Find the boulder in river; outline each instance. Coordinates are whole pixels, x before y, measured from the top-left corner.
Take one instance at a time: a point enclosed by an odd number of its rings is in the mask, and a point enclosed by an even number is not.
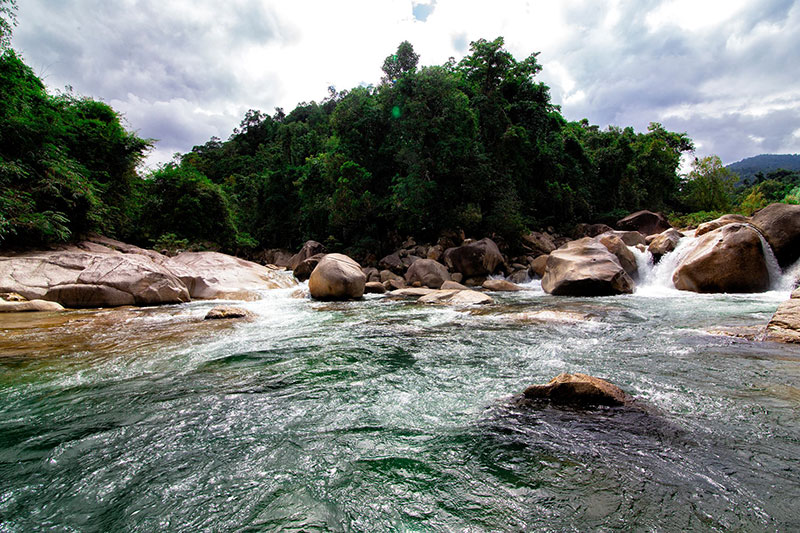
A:
[[[11,301],[0,298],[0,313],[9,312],[57,312],[65,310],[63,306],[56,302],[38,299],[30,300],[15,300]]]
[[[424,286],[436,289],[440,288],[443,283],[450,280],[450,275],[446,267],[440,263],[431,259],[418,259],[410,265],[405,275],[405,279],[408,284],[412,285],[417,282]]]
[[[796,262],[800,257],[800,205],[795,205],[776,203],[768,206],[757,212],[752,219],[752,224],[760,230],[771,247],[781,267],[786,268]]]
[[[478,241],[447,249],[444,253],[443,258],[450,271],[460,273],[466,278],[493,275],[505,262],[495,242],[487,237]]]
[[[767,326],[765,339],[771,341],[789,343],[796,343],[800,344],[800,289],[795,289],[788,300],[782,303],[778,308]]]
[[[509,292],[525,290],[523,288],[509,281],[500,279],[488,279],[482,284],[483,288],[491,291],[504,292]]]
[[[230,319],[249,318],[253,315],[248,311],[238,307],[230,306],[216,306],[208,311],[204,318],[206,320],[221,320]]]
[[[555,295],[578,296],[604,296],[629,293],[633,292],[634,285],[633,281],[623,268],[617,258],[602,244],[588,237],[571,242],[550,254],[545,274],[542,280],[542,288],[548,293]]]
[[[319,262],[325,255],[324,253],[319,253],[305,259],[296,266],[293,270],[294,277],[299,281],[303,281],[308,280],[311,274]]]
[[[702,293],[743,293],[762,292],[768,290],[770,285],[770,276],[760,236],[756,229],[747,224],[735,223],[726,225],[705,234],[696,241],[688,253],[679,263],[673,274],[673,283],[677,289]]]
[[[493,303],[493,299],[485,294],[477,291],[466,289],[468,290],[437,290],[430,293],[419,298],[418,302],[428,304],[439,304],[457,306],[482,305]]]
[[[258,264],[218,252],[184,252],[168,260],[164,265],[186,285],[192,298],[202,299],[258,300],[261,296],[260,292],[267,289],[288,288],[296,284],[291,276]]]
[[[366,282],[365,287],[365,293],[374,294],[382,294],[386,292],[386,289],[382,283],[378,281],[372,281],[370,282]]]
[[[549,254],[547,255],[542,255],[535,258],[531,263],[530,269],[540,278],[541,278],[545,275],[547,262],[549,258]]]
[[[616,226],[617,230],[637,231],[646,236],[660,233],[672,227],[669,223],[664,215],[646,210],[642,210],[631,214],[617,221]]]
[[[292,256],[289,262],[289,268],[294,271],[305,260],[315,255],[325,253],[325,246],[316,241],[310,240],[306,242],[298,253]]]
[[[312,298],[320,300],[345,300],[362,298],[365,289],[366,277],[358,263],[346,255],[336,253],[325,255],[319,262],[309,278],[309,290]]]
[[[534,232],[522,236],[522,246],[536,255],[548,254],[557,248],[552,237],[547,233]]]
[[[608,251],[615,255],[623,268],[628,275],[632,277],[637,275],[638,271],[638,267],[635,256],[621,238],[612,234],[609,233],[598,236],[596,239],[608,249]]]
[[[562,373],[544,385],[531,385],[523,393],[523,401],[545,400],[555,404],[565,404],[585,407],[598,405],[619,406],[629,404],[632,399],[621,389],[608,381],[592,376],[580,373],[571,374]]]
[[[683,235],[673,228],[671,228],[657,235],[650,243],[647,249],[652,255],[655,263],[659,262],[663,256],[670,252],[674,251]]]
[[[731,223],[748,223],[749,219],[743,215],[737,214],[725,214],[718,218],[711,221],[700,224],[695,231],[695,237],[699,237],[709,232]]]

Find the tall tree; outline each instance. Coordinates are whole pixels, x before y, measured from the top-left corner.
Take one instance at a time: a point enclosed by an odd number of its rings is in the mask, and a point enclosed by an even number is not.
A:
[[[403,75],[416,70],[419,58],[419,55],[414,52],[413,47],[408,41],[403,41],[398,47],[396,53],[386,57],[382,67],[384,74],[382,81],[384,83],[394,83]]]

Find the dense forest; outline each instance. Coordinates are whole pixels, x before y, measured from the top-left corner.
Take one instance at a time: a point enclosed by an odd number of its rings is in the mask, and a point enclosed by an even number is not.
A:
[[[251,109],[226,141],[214,138],[144,176],[137,170],[153,142],[124,129],[120,116],[105,103],[67,93],[51,94],[18,54],[6,44],[0,63],[0,246],[33,246],[74,239],[92,230],[145,246],[209,248],[244,254],[263,248],[294,247],[311,238],[356,255],[385,252],[409,235],[429,242],[445,232],[462,230],[471,236],[493,235],[511,244],[527,230],[551,227],[566,232],[577,222],[612,222],[630,212],[644,208],[678,215],[690,213],[687,222],[736,209],[752,211],[772,200],[791,201],[800,182],[795,172],[764,176],[749,188],[735,191],[737,178],[714,157],[697,160],[689,176],[678,175],[681,154],[694,149],[690,138],[652,123],[646,132],[567,121],[550,99],[548,86],[535,80],[541,68],[535,53],[518,62],[504,47],[503,38],[471,42],[469,56],[437,66],[420,66],[412,45],[405,41],[383,63],[384,76],[377,85],[337,92],[333,87],[321,102],[302,103],[287,114],[280,108],[270,115]]]
[[[765,176],[772,172],[780,170],[786,170],[794,172],[800,172],[800,154],[762,154],[755,156],[746,158],[740,161],[725,166],[727,168],[738,175],[741,181],[752,183],[756,181],[760,175]]]

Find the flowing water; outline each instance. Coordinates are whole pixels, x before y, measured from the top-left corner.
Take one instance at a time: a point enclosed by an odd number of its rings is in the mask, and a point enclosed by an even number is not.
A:
[[[688,530],[789,531],[800,527],[800,348],[713,334],[708,330],[764,325],[788,292],[784,289],[756,295],[700,295],[675,291],[643,255],[644,279],[637,294],[603,298],[564,298],[545,295],[536,281],[517,293],[493,293],[496,303],[487,307],[456,309],[376,296],[350,303],[323,303],[291,297],[292,290],[272,290],[263,301],[242,304],[257,315],[252,322],[211,323],[200,320],[215,301],[169,307],[0,316],[0,531],[485,531]],[[637,398],[638,408],[512,408],[507,398],[530,384],[545,382],[561,372],[584,372],[609,379]]]

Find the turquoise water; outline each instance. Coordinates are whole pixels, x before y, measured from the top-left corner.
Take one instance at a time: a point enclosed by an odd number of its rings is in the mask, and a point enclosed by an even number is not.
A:
[[[753,295],[699,295],[666,290],[620,297],[571,299],[548,296],[534,282],[522,293],[493,293],[497,303],[483,308],[453,309],[376,296],[357,302],[331,304],[293,298],[290,290],[271,291],[263,301],[241,304],[257,314],[253,322],[209,323],[200,320],[215,301],[160,308],[70,312],[63,315],[0,315],[0,531],[434,531],[737,530],[800,530],[800,348],[710,334],[707,329],[765,324],[788,292]],[[584,372],[609,379],[637,398],[642,409],[513,409],[506,398],[531,384],[545,382],[561,372]]]

